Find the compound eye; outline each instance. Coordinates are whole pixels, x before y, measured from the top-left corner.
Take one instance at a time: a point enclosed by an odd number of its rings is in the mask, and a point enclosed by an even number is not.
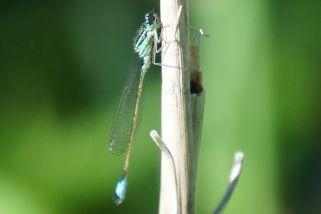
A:
[[[154,14],[150,12],[151,13],[146,14],[145,18],[146,22],[146,23],[150,24],[154,23],[155,19],[155,18]]]

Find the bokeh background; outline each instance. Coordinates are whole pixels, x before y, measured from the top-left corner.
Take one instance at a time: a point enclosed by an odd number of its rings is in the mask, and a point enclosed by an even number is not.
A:
[[[121,172],[123,157],[112,156],[107,150],[107,141],[112,121],[124,83],[127,77],[132,51],[132,40],[134,33],[142,21],[144,12],[154,9],[159,12],[159,2],[138,0],[48,1],[35,1],[4,0],[0,2],[0,214],[158,213],[160,154],[147,135],[151,129],[160,129],[160,69],[154,65],[148,74],[144,86],[143,107],[131,162],[127,200],[117,208],[111,200],[115,183]],[[321,213],[321,44],[321,1],[227,0],[190,0],[190,25],[203,28],[211,37],[201,40],[201,68],[204,73],[204,86],[207,91],[202,145],[200,152],[197,194],[197,213],[211,213],[224,191],[232,162],[233,153],[240,149],[246,154],[245,166],[242,177],[225,213],[292,213]]]

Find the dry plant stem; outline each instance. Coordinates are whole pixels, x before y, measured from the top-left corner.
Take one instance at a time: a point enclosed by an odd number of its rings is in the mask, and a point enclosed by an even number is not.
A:
[[[234,154],[234,163],[230,173],[229,182],[228,186],[223,196],[217,206],[213,212],[213,214],[218,214],[222,213],[223,210],[226,205],[230,199],[237,184],[242,171],[243,166],[244,156],[243,152],[239,151]]]
[[[175,176],[175,181],[176,193],[177,199],[176,197],[176,202],[178,206],[177,209],[177,213],[180,213],[181,207],[179,206],[180,204],[180,196],[179,191],[180,193],[178,182],[175,164],[174,159],[171,153],[167,147],[165,143],[164,143],[159,135],[156,130],[152,130],[150,133],[150,135],[155,144],[157,145],[162,153],[160,153],[166,155],[170,163],[171,161],[172,165],[172,169]]]
[[[161,160],[161,179],[160,196],[159,213],[163,214],[180,213],[194,213],[194,210],[189,209],[195,205],[190,206],[189,193],[190,166],[188,156],[189,152],[189,147],[193,140],[191,105],[190,90],[190,75],[188,70],[183,68],[187,68],[187,43],[188,39],[187,30],[188,25],[186,11],[186,2],[177,0],[161,0],[160,4],[161,12],[161,19],[163,26],[169,26],[164,29],[164,42],[171,42],[162,56],[162,64],[174,67],[164,66],[162,68],[162,137],[174,159],[176,169],[179,188],[179,194],[180,201],[178,205],[177,201],[174,170],[168,158],[163,153]],[[176,29],[178,11],[181,4],[182,10],[178,25]]]

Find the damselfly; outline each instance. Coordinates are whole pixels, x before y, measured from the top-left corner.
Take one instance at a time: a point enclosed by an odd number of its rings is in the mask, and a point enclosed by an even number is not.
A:
[[[161,27],[159,16],[153,12],[149,12],[145,14],[145,20],[141,25],[134,40],[134,48],[135,56],[134,63],[131,68],[127,82],[123,91],[116,115],[112,127],[109,144],[109,150],[114,154],[119,155],[127,151],[122,175],[119,181],[117,182],[115,192],[114,201],[118,206],[125,198],[127,183],[127,175],[132,143],[133,143],[139,109],[144,77],[154,59],[155,59],[154,54],[156,54],[157,46],[159,42],[158,33]]]

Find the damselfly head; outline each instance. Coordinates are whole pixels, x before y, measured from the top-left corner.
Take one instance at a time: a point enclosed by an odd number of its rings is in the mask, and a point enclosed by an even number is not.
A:
[[[152,30],[154,29],[158,29],[160,26],[160,21],[159,17],[154,11],[150,11],[145,14],[145,23],[146,27],[147,27]]]

